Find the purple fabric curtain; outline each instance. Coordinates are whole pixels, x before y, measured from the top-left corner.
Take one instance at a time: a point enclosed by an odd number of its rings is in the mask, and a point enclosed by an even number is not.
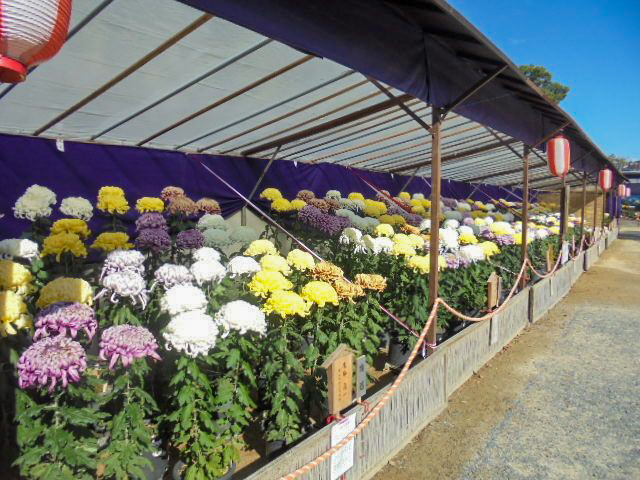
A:
[[[17,236],[29,226],[29,221],[14,218],[12,208],[17,198],[32,184],[44,185],[55,192],[59,203],[64,197],[77,196],[86,198],[95,204],[99,188],[106,185],[123,187],[132,208],[141,196],[158,196],[163,188],[170,185],[182,187],[191,198],[211,197],[219,202],[226,217],[243,207],[243,202],[203,168],[201,161],[247,196],[268,162],[262,159],[200,154],[194,155],[155,149],[70,142],[64,142],[64,152],[59,151],[54,140],[22,136],[0,135],[0,199],[0,238]],[[257,191],[255,200],[265,187],[278,187],[286,197],[293,198],[300,189],[309,189],[322,198],[329,189],[339,190],[344,196],[353,191],[360,191],[366,196],[373,197],[374,193],[363,180],[397,195],[409,176],[351,169],[341,166],[324,163],[313,165],[299,162],[275,161],[267,173]],[[505,190],[495,186],[470,184],[451,180],[442,180],[442,196],[466,199],[474,191],[472,198],[485,202],[492,198],[519,201],[523,193],[519,189]],[[406,189],[411,193],[430,194],[430,178],[414,177]],[[93,230],[100,228],[101,219],[97,214],[90,224]],[[138,215],[132,210],[126,217],[132,222]],[[52,219],[60,218],[60,214],[55,207]]]

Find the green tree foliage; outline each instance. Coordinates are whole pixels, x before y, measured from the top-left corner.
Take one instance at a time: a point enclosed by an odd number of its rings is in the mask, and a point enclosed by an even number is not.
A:
[[[522,65],[519,68],[532,82],[542,89],[546,96],[555,103],[560,103],[567,95],[571,87],[552,81],[552,75],[544,66],[528,65]]]

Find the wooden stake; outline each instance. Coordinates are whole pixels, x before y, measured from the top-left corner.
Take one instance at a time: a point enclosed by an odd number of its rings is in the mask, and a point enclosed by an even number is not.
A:
[[[584,236],[585,217],[586,195],[587,174],[585,171],[583,174],[582,201],[581,214],[581,236]]]
[[[563,242],[567,239],[568,229],[568,219],[570,207],[570,186],[566,182],[566,177],[563,177],[563,186],[561,194],[561,227],[560,231],[561,237],[561,241]]]
[[[597,218],[598,194],[598,184],[596,180],[595,189],[594,208],[593,228],[592,233],[592,234],[595,239],[595,231],[597,224]]]
[[[529,198],[529,155],[530,149],[526,144],[523,147],[523,191],[522,214],[522,228],[521,232],[522,240],[521,252],[522,262],[526,261],[528,254],[528,220]],[[527,280],[526,272],[523,276],[522,281],[521,288],[525,287]]]

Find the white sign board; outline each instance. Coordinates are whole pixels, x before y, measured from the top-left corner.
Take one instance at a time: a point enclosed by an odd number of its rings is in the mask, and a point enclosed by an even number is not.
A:
[[[331,480],[336,480],[354,466],[354,438],[351,441],[331,457]],[[352,414],[334,425],[331,431],[331,448],[336,445],[350,433],[355,429],[356,415]]]
[[[567,263],[569,258],[569,247],[568,242],[564,241],[562,245],[561,258],[561,264],[563,265]]]

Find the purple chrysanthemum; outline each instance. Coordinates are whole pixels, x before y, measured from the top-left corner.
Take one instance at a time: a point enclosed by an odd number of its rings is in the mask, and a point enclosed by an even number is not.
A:
[[[167,250],[171,248],[171,238],[166,230],[158,228],[152,228],[150,229],[144,229],[140,231],[135,241],[136,248],[141,249],[147,249],[158,252]]]
[[[205,239],[203,233],[196,229],[189,229],[181,232],[177,234],[176,240],[176,244],[178,248],[183,249],[197,249],[203,247]]]
[[[453,253],[448,253],[444,255],[447,265],[448,268],[452,269],[456,269],[460,267],[461,265],[461,261],[460,257]]]
[[[81,373],[87,368],[85,351],[79,343],[67,337],[61,336],[42,338],[28,348],[21,356],[18,364],[19,384],[22,389],[37,387],[43,387],[49,384],[48,391],[53,391],[59,381],[65,389],[69,382],[79,382]]]
[[[475,223],[474,219],[470,216],[468,217],[464,217],[463,220],[463,225],[468,226],[474,226],[475,224]]]
[[[149,330],[143,327],[130,325],[121,325],[108,328],[103,332],[100,343],[100,351],[99,356],[101,360],[109,361],[109,368],[113,369],[120,358],[123,366],[127,367],[136,359],[148,356],[160,361],[161,359],[156,351],[158,347],[156,340]]]
[[[508,245],[514,245],[515,243],[515,239],[513,235],[496,235],[495,238],[495,242],[499,245],[503,246]]]
[[[351,226],[351,220],[345,217],[340,217],[323,213],[317,208],[308,204],[298,212],[298,219],[302,222],[330,236],[333,236],[341,233],[343,229]]]
[[[87,335],[90,341],[95,334],[97,327],[97,322],[95,313],[93,309],[87,305],[79,303],[60,302],[51,305],[42,310],[37,316],[35,320],[35,324],[36,330],[33,338],[37,341],[42,338],[58,335],[69,336],[75,339],[79,331],[84,331]]]
[[[157,229],[168,230],[167,224],[165,219],[162,214],[155,212],[149,212],[143,214],[137,219],[135,223],[136,227],[136,231],[140,232],[146,229]]]

